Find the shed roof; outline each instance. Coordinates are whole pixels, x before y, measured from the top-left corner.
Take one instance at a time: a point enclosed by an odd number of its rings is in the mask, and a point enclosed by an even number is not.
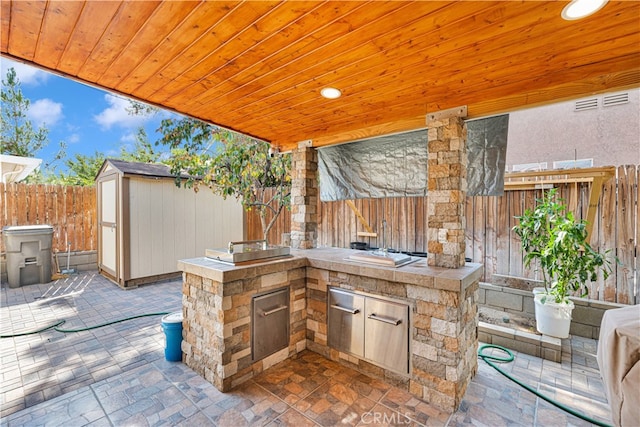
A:
[[[107,163],[117,170],[122,174],[140,176],[162,178],[175,178],[168,166],[163,164],[155,164],[135,162],[131,162],[114,159],[106,159],[100,170],[102,173]]]
[[[574,22],[561,19],[565,1],[294,1],[218,1],[206,2],[184,1],[1,1],[0,54],[74,79],[257,137],[285,149],[307,139],[318,146],[424,127],[426,114],[466,105],[470,119],[541,104],[640,86],[640,1],[610,1],[596,14]],[[331,100],[320,97],[320,90],[328,85],[342,90],[343,97]]]

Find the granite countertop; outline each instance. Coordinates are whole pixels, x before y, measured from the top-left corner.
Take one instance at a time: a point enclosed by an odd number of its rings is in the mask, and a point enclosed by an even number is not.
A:
[[[463,289],[479,279],[483,270],[483,265],[478,263],[468,263],[463,267],[456,269],[428,266],[425,258],[419,258],[414,262],[399,267],[383,266],[361,263],[348,260],[349,255],[361,253],[363,251],[339,248],[327,247],[304,250],[291,250],[291,256],[236,266],[226,264],[204,257],[182,260],[178,261],[178,270],[194,274],[224,283],[230,281],[276,273],[296,268],[309,267],[386,280],[396,282],[437,288],[451,291]]]
[[[361,263],[348,260],[349,255],[364,252],[357,250],[327,247],[304,250],[291,250],[295,255],[307,257],[308,266],[351,274],[403,283],[433,287],[449,290],[457,290],[468,286],[481,277],[483,270],[483,265],[478,263],[466,263],[464,267],[453,269],[428,266],[426,258],[420,258],[412,257],[418,261],[398,267],[383,266]],[[430,283],[431,277],[435,283]]]

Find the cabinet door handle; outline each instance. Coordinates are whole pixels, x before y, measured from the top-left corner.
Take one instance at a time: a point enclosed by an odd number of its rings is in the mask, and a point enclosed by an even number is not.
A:
[[[268,311],[264,311],[263,314],[263,316],[267,316],[283,310],[287,309],[287,306],[285,305],[274,308]]]
[[[342,311],[352,314],[356,314],[360,312],[360,310],[358,309],[352,308],[348,308],[342,307],[338,305],[331,305],[331,309],[332,308]]]
[[[367,317],[370,319],[379,321],[390,324],[396,326],[402,323],[402,319],[391,319],[383,317],[377,316],[374,312]]]

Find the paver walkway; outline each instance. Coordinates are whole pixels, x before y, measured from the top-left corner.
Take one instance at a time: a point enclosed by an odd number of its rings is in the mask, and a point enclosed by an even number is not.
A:
[[[590,424],[558,409],[509,381],[482,361],[458,411],[449,416],[404,391],[365,376],[307,350],[299,358],[282,362],[229,393],[222,393],[182,363],[165,361],[163,355],[164,342],[159,316],[136,320],[91,331],[65,335],[52,331],[24,338],[2,339],[2,425],[116,426],[177,425],[203,426],[280,425],[300,426],[367,425],[491,426],[510,425],[537,426],[585,426]],[[122,317],[153,311],[175,311],[180,308],[181,294],[180,282],[157,283],[125,292],[95,273],[69,277],[65,282],[2,290],[0,334],[10,333],[9,318],[15,331],[51,324],[55,319],[66,318],[68,328],[89,326]],[[518,353],[513,363],[501,365],[503,369],[558,401],[601,421],[610,423],[610,414],[595,360],[596,341],[573,337],[564,341],[563,362],[557,363]]]
[[[146,364],[163,357],[164,337],[161,326],[161,316],[136,319],[84,332],[65,334],[52,330],[37,334],[0,340],[1,416],[6,415]],[[181,310],[181,281],[163,282],[125,291],[95,272],[73,275],[49,284],[25,286],[14,290],[3,284],[0,301],[0,336],[40,329],[64,319],[63,329],[77,329],[89,327],[140,314]]]

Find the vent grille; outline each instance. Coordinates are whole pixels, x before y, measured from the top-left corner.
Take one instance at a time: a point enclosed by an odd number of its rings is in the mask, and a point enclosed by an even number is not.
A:
[[[595,109],[598,107],[598,99],[596,98],[591,98],[593,99],[588,99],[576,101],[575,106],[575,110],[576,112],[588,110]]]
[[[620,93],[622,94],[608,95],[603,97],[603,106],[606,107],[624,104],[629,103],[629,93]]]

